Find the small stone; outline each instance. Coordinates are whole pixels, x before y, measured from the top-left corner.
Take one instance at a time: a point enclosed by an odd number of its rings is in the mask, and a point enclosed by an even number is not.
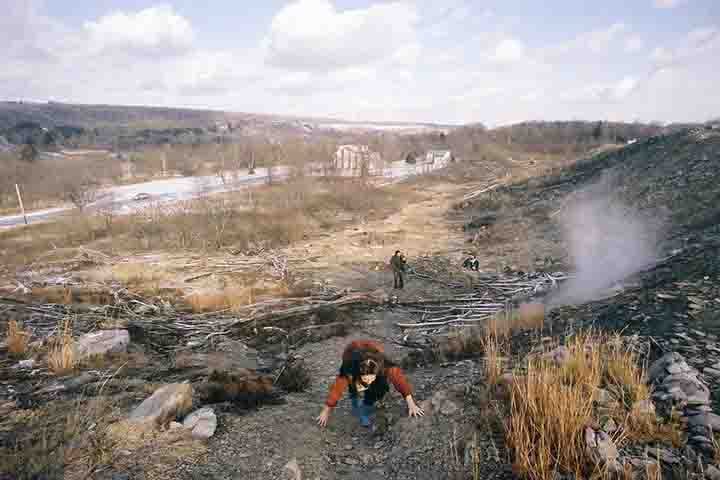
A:
[[[690,438],[690,441],[699,444],[712,444],[712,441],[708,438],[704,436],[697,435]]]
[[[616,422],[611,418],[603,425],[603,430],[609,434],[610,434],[614,433],[617,429],[618,428]]]
[[[695,416],[688,417],[688,425],[692,426],[701,425],[710,428],[716,432],[720,431],[720,416],[713,413],[705,412]]]
[[[558,365],[562,365],[566,363],[570,358],[571,354],[568,348],[564,346],[559,346],[554,349],[544,354],[543,354],[542,358],[546,360],[552,361]]]
[[[75,352],[80,359],[98,355],[104,355],[108,353],[122,353],[127,352],[127,347],[130,340],[128,330],[102,330],[83,335],[74,343]]]
[[[302,473],[296,458],[293,458],[285,465],[283,470],[285,474],[285,479],[290,480],[302,480]]]
[[[657,448],[652,448],[647,450],[650,456],[668,464],[675,464],[680,463],[680,459],[669,451],[665,449]]]
[[[212,408],[202,408],[192,413],[184,420],[183,425],[184,427],[192,430],[192,437],[198,439],[207,439],[213,436],[217,427],[217,418]]]
[[[437,409],[438,408],[444,403],[447,398],[447,395],[445,391],[438,391],[433,394],[433,395],[431,399],[432,406]]]
[[[360,462],[356,459],[351,457],[347,457],[344,459],[344,463],[348,465],[354,466],[359,464]]]
[[[666,371],[671,374],[677,374],[686,373],[691,371],[691,367],[687,363],[683,361],[684,362],[678,362],[670,365],[666,367]]]
[[[179,429],[183,428],[183,425],[181,423],[173,421],[174,422],[170,422],[169,427],[169,429],[173,430],[175,429]]]
[[[586,447],[590,456],[596,464],[604,465],[611,471],[616,472],[622,469],[617,460],[619,454],[616,446],[610,436],[604,431],[596,431],[588,426],[585,430],[585,435]]]
[[[153,394],[134,409],[129,418],[130,421],[136,423],[151,423],[162,424],[175,418],[183,415],[191,408],[193,391],[191,384],[170,384],[156,390]]]
[[[353,446],[349,444],[348,444],[344,446],[344,450],[349,451],[353,450]]]
[[[441,414],[448,416],[454,415],[459,409],[457,405],[452,401],[448,400],[442,406],[440,410]]]
[[[32,369],[35,365],[35,360],[33,359],[29,359],[27,360],[23,360],[18,362],[18,367],[22,369]]]
[[[703,373],[710,376],[716,377],[720,377],[720,370],[713,368],[707,367],[703,369]]]

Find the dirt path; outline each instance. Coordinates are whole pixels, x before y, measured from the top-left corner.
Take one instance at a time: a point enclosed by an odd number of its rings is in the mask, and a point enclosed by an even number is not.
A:
[[[315,422],[336,373],[341,352],[349,341],[359,338],[384,339],[365,330],[346,337],[337,337],[305,346],[298,352],[306,361],[314,376],[312,385],[306,392],[287,395],[284,405],[265,406],[245,414],[220,413],[218,431],[209,442],[209,455],[199,463],[181,466],[182,479],[257,479],[296,478],[285,471],[285,464],[296,459],[304,479],[429,479],[448,478],[451,471],[465,468],[453,459],[450,448],[455,439],[470,437],[478,413],[476,406],[464,398],[465,389],[480,381],[478,365],[470,361],[457,363],[448,368],[435,367],[407,372],[416,396],[427,411],[427,417],[416,419],[408,418],[405,403],[393,388],[381,407],[382,414],[374,419],[374,428],[364,429],[350,413],[349,399],[345,395],[333,413],[326,429],[319,428]],[[404,353],[403,348],[385,343],[389,356],[399,359]],[[488,477],[493,478],[492,472],[503,474],[503,469],[490,461]]]

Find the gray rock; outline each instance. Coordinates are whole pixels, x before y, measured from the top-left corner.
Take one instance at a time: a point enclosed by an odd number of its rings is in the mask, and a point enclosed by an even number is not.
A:
[[[691,367],[684,361],[680,361],[669,365],[666,367],[666,371],[671,374],[678,374],[690,372],[692,371]]]
[[[648,448],[648,455],[661,461],[668,464],[676,464],[680,463],[680,458],[675,455],[669,451],[665,449],[659,448]]]
[[[441,390],[434,393],[430,401],[431,404],[434,409],[439,409],[445,402],[447,398],[447,394],[446,392]]]
[[[459,409],[459,408],[455,403],[455,402],[448,400],[449,401],[445,401],[440,410],[441,414],[448,416],[454,415]]]
[[[18,368],[25,369],[32,369],[35,365],[35,360],[33,359],[29,359],[27,360],[23,360],[18,362]]]
[[[716,414],[708,412],[703,412],[703,413],[696,415],[688,417],[688,426],[695,426],[699,425],[704,426],[710,428],[715,432],[720,431],[720,417]]]
[[[715,377],[720,377],[720,370],[713,368],[707,367],[703,369],[703,373],[710,376]]]
[[[614,433],[617,429],[618,427],[614,419],[610,418],[603,426],[603,430],[609,434],[610,434]]]
[[[127,352],[127,347],[130,340],[128,330],[102,330],[82,335],[74,344],[76,356],[81,359],[97,355],[104,355],[110,353],[122,353]]]
[[[183,427],[187,428],[192,430],[192,437],[198,439],[207,439],[213,436],[217,427],[217,418],[212,408],[203,408],[194,412],[186,417],[183,423]]]
[[[697,435],[690,438],[690,441],[697,444],[708,444],[712,445],[712,440],[704,436],[698,435]]]
[[[648,377],[651,382],[660,382],[665,376],[667,367],[677,361],[684,361],[684,358],[678,352],[670,352],[655,361],[648,370]]]
[[[302,480],[302,473],[296,458],[292,458],[284,467],[283,470],[285,474],[284,477],[287,480]]]
[[[720,469],[712,465],[710,465],[706,467],[705,472],[705,478],[709,480],[720,480]]]
[[[618,461],[618,451],[616,446],[610,436],[604,431],[596,431],[588,426],[585,430],[585,440],[588,453],[591,459],[597,464],[607,467],[610,472],[619,472],[622,468]]]
[[[130,422],[148,424],[163,424],[178,417],[181,417],[189,411],[192,405],[193,390],[191,384],[169,384],[158,389],[153,394],[134,409],[129,418]]]
[[[551,361],[558,365],[562,365],[566,363],[570,358],[570,352],[568,348],[564,346],[559,346],[541,356],[543,359]]]

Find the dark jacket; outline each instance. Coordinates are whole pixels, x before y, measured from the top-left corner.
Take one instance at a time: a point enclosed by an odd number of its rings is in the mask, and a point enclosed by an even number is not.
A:
[[[393,255],[390,262],[391,266],[394,271],[402,272],[406,271],[405,270],[406,263],[404,259],[401,255]]]

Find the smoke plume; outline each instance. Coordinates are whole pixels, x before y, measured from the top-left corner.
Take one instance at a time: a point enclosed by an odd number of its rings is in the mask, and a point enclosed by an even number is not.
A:
[[[611,179],[607,177],[600,182],[582,191],[576,193],[568,200],[569,206],[561,221],[564,240],[575,271],[575,278],[570,280],[550,298],[548,303],[549,307],[567,304],[582,303],[600,298],[615,284],[653,264],[657,260],[662,221],[642,215],[621,201],[613,192]]]

